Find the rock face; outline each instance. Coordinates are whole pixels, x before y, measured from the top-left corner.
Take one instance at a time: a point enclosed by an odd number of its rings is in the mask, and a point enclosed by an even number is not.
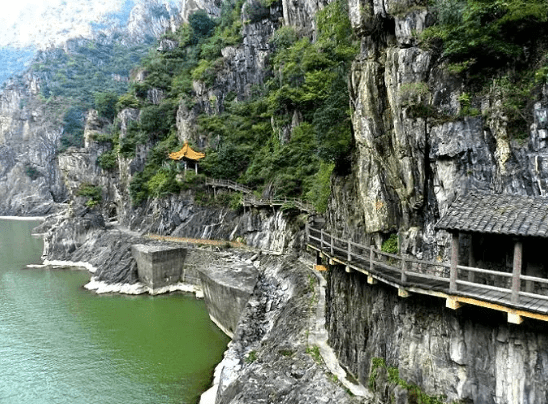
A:
[[[37,71],[30,69],[25,74],[8,80],[0,92],[0,215],[44,215],[56,211],[55,204],[66,201],[70,194],[66,188],[60,167],[64,166],[66,175],[67,161],[73,158],[72,163],[81,166],[71,168],[80,169],[90,177],[94,174],[106,174],[97,172],[95,160],[91,160],[95,167],[83,166],[85,158],[76,152],[66,158],[64,162],[58,162],[59,141],[63,133],[63,115],[70,106],[71,101],[52,96],[46,103],[40,91],[52,76],[48,71]],[[108,45],[116,38],[122,46],[134,45],[153,40],[168,30],[173,30],[180,22],[177,11],[157,0],[136,4],[130,16],[127,27],[114,26],[111,30],[104,29],[94,33],[95,39],[100,45]],[[48,49],[37,53],[34,61],[39,64],[47,60],[64,59],[89,45],[90,40],[80,37],[75,39],[64,39],[62,47]],[[89,53],[86,58],[96,57],[91,60],[96,65],[101,65],[104,61]],[[89,150],[90,158],[97,157],[101,150]],[[88,118],[88,128],[97,117]],[[120,76],[112,79],[123,81],[128,79]]]
[[[448,402],[467,402],[492,404],[529,403],[544,403],[547,399],[545,386],[548,378],[547,358],[548,334],[543,323],[532,320],[517,326],[508,324],[505,314],[474,307],[464,307],[456,311],[445,308],[445,300],[432,297],[414,296],[404,299],[398,298],[396,289],[379,284],[372,286],[367,284],[365,275],[348,273],[338,267],[329,272],[327,295],[328,302],[327,323],[330,343],[341,361],[363,384],[368,385],[373,358],[385,358],[387,366],[398,368],[400,379],[419,385],[430,396],[446,396]],[[390,402],[392,394],[400,396],[403,404],[413,402],[411,396],[404,391],[396,391],[394,384],[379,378],[376,391],[376,402],[383,403]]]
[[[57,142],[62,132],[62,126],[51,117],[55,115],[55,105],[47,105],[38,101],[36,97],[39,87],[37,77],[29,73],[20,79],[11,80],[0,94],[0,214],[21,215],[42,215],[52,212],[54,202],[63,202],[67,196],[60,174],[56,159]]]
[[[243,312],[232,342],[220,367],[222,368],[216,400],[216,404],[257,403],[329,403],[348,404],[361,402],[345,391],[334,378],[330,377],[313,358],[315,350],[313,346],[308,346],[307,338],[314,297],[314,291],[305,268],[292,257],[285,260],[272,259],[261,262],[262,271],[252,297]]]
[[[523,142],[510,139],[500,105],[500,96],[495,90],[486,95],[478,103],[478,117],[464,117],[459,115],[462,109],[459,97],[469,91],[457,76],[449,74],[444,64],[440,64],[432,53],[417,46],[418,35],[433,21],[424,1],[390,0],[376,0],[366,4],[357,0],[349,0],[350,17],[354,30],[361,36],[362,50],[352,65],[350,80],[351,101],[354,112],[352,117],[356,147],[351,176],[335,179],[333,197],[328,214],[328,226],[336,233],[358,240],[380,244],[390,233],[399,233],[404,252],[424,258],[445,258],[445,251],[449,251],[446,236],[434,230],[434,224],[458,195],[466,193],[470,188],[489,192],[528,195],[546,195],[545,180],[542,168],[547,149],[543,146],[546,125],[545,114],[548,106],[545,89],[541,101],[533,108],[534,122],[530,129],[530,138]],[[350,200],[354,211],[349,212],[346,204]],[[349,222],[340,219],[350,217]]]

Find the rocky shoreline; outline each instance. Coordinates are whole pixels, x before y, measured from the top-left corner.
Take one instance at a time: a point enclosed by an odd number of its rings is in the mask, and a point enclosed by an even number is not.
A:
[[[322,357],[325,347],[318,341],[318,306],[321,294],[319,280],[312,270],[312,264],[301,260],[297,255],[273,255],[256,250],[222,249],[216,247],[189,248],[192,259],[186,261],[192,263],[203,261],[203,265],[188,265],[186,282],[164,288],[163,293],[178,290],[197,293],[198,298],[203,291],[210,316],[233,339],[216,371],[214,388],[205,393],[202,403],[319,403],[355,403],[368,402],[362,397],[353,396],[357,392],[365,392],[364,387],[348,388],[343,383],[348,383],[340,366],[338,376],[330,370],[334,356],[326,362]],[[131,257],[131,245],[136,243],[165,244],[170,242],[154,240],[112,225],[105,225],[100,215],[88,212],[79,216],[50,216],[35,231],[44,234],[44,262],[51,264],[87,263],[87,268],[96,269],[91,282],[85,287],[97,293],[143,293],[151,292],[138,281],[135,261]]]

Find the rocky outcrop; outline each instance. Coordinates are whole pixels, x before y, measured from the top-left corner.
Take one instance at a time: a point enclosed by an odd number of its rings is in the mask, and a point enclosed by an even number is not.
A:
[[[399,377],[409,383],[419,385],[424,392],[431,396],[445,396],[448,402],[466,402],[494,404],[542,403],[546,401],[547,363],[548,334],[543,323],[531,320],[519,326],[509,325],[504,314],[476,307],[464,307],[456,311],[445,308],[443,299],[416,295],[406,299],[398,298],[396,289],[380,284],[368,286],[365,276],[357,273],[348,273],[336,267],[329,272],[327,295],[329,304],[327,318],[330,342],[342,363],[364,384],[369,384],[373,357],[386,359],[387,366],[399,369]],[[383,403],[388,402],[397,394],[404,404],[414,402],[406,391],[396,391],[396,385],[382,379],[377,380],[376,402]]]
[[[253,294],[242,314],[232,341],[220,366],[219,384],[215,404],[254,403],[339,403],[357,403],[361,400],[351,396],[324,367],[316,347],[308,345],[308,332],[310,324],[310,317],[314,312],[315,294],[314,277],[294,257],[287,259],[273,259],[261,260],[261,273]]]
[[[0,215],[43,215],[52,212],[55,208],[54,203],[66,200],[66,192],[61,177],[56,158],[57,143],[62,131],[57,111],[64,106],[58,103],[44,104],[37,99],[39,84],[37,77],[29,73],[21,78],[11,80],[0,94]]]
[[[467,117],[459,98],[467,95],[463,79],[447,71],[432,52],[418,47],[418,35],[434,21],[423,1],[376,0],[368,4],[352,0],[348,2],[353,29],[361,36],[362,50],[352,65],[350,80],[351,103],[354,111],[352,117],[356,147],[351,176],[335,179],[336,189],[347,189],[351,193],[343,197],[334,192],[328,215],[328,225],[335,233],[379,245],[390,233],[399,233],[404,252],[426,258],[445,258],[445,251],[449,251],[445,236],[433,230],[435,223],[457,196],[471,189],[527,195],[545,195],[544,179],[541,167],[545,157],[543,119],[547,104],[545,94],[532,112],[535,118],[530,137],[527,141],[512,140],[507,132],[506,121],[496,86],[480,100],[474,117]],[[355,212],[348,212],[345,203],[351,199]],[[353,218],[348,222],[339,219],[347,213]]]

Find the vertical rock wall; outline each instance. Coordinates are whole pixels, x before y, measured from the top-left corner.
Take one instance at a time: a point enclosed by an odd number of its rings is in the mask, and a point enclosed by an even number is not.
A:
[[[437,298],[413,295],[408,298],[398,298],[396,289],[381,284],[367,285],[365,276],[357,273],[348,274],[336,266],[329,271],[327,297],[328,304],[327,319],[330,345],[335,349],[340,360],[363,384],[368,385],[372,358],[385,358],[388,366],[398,368],[401,379],[418,385],[428,394],[434,396],[445,395],[449,402],[455,401],[488,404],[538,404],[548,402],[548,393],[545,386],[548,382],[548,333],[545,323],[529,320],[519,326],[508,324],[505,314],[470,306],[455,311],[445,308],[445,300]],[[376,389],[377,402],[382,403],[390,402],[392,394],[396,394],[394,385],[383,384]],[[406,402],[414,402],[408,397]]]
[[[502,111],[500,94],[494,89],[482,96],[478,116],[468,118],[461,113],[460,95],[473,91],[466,87],[462,77],[450,73],[434,52],[419,47],[419,35],[434,21],[425,1],[395,0],[349,0],[350,20],[361,42],[361,51],[353,63],[350,75],[350,89],[353,112],[352,119],[356,146],[351,175],[333,180],[333,196],[328,213],[328,225],[335,233],[358,240],[380,244],[390,233],[399,233],[402,251],[423,258],[444,258],[448,245],[446,235],[434,231],[434,224],[457,196],[473,188],[489,192],[528,195],[546,195],[544,162],[547,150],[544,140],[548,123],[546,117],[547,105],[546,88],[532,112],[534,120],[529,138],[524,141],[511,140],[506,128],[506,118]],[[344,204],[352,200],[352,209]],[[352,217],[348,222],[340,218]]]

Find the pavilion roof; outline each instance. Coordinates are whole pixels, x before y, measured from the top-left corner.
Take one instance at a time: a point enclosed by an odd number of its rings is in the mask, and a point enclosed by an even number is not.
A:
[[[548,198],[505,194],[490,194],[478,192],[471,192],[457,198],[438,222],[436,228],[451,231],[473,232],[521,236],[548,237]]]
[[[185,142],[183,146],[179,151],[172,153],[169,154],[168,157],[173,160],[180,160],[184,158],[191,160],[197,161],[205,157],[204,153],[194,151],[188,144],[188,142]]]

